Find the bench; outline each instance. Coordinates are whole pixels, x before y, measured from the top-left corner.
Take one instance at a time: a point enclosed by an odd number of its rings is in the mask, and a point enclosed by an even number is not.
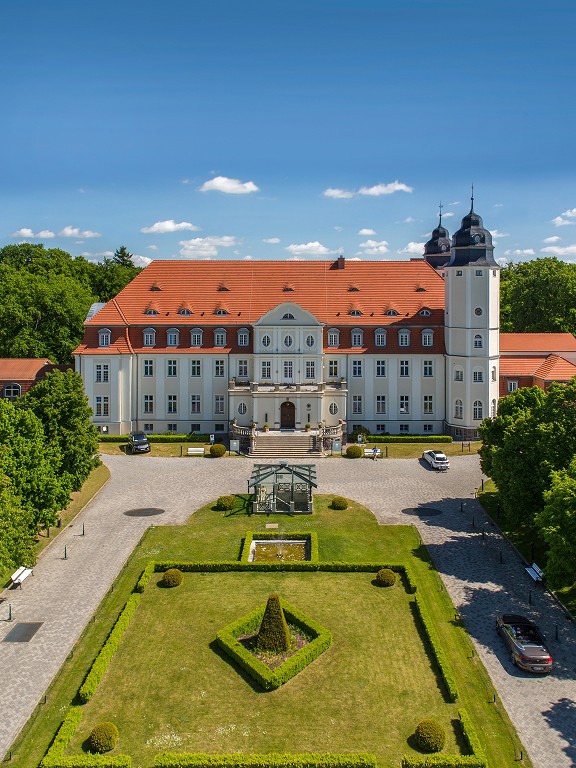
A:
[[[367,458],[374,458],[374,450],[371,448],[364,448],[364,457]],[[377,453],[376,456],[381,459],[382,455],[381,449],[377,449]]]
[[[525,567],[526,572],[528,573],[535,583],[542,582],[544,578],[544,573],[538,566],[535,562],[531,565]]]
[[[12,584],[16,586],[22,586],[22,583],[28,576],[33,574],[33,570],[25,566],[21,566],[12,574],[11,579]]]
[[[199,446],[201,447],[188,447],[187,450],[187,455],[190,456],[204,456],[205,454],[204,446]]]

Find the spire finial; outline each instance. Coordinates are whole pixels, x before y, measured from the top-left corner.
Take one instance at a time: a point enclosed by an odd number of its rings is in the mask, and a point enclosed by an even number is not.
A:
[[[471,212],[473,211],[474,203],[474,186],[472,182],[471,189]]]
[[[439,207],[439,226],[441,225],[442,221],[442,210],[444,206],[442,204],[440,200]]]

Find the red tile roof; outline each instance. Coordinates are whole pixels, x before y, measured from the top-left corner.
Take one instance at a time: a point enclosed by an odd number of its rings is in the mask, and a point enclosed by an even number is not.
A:
[[[47,365],[53,365],[51,361],[47,358],[37,359],[9,358],[2,358],[0,361],[0,380],[28,381],[34,381],[41,370]]]
[[[543,353],[547,355],[553,352],[576,352],[576,339],[571,333],[500,333],[500,353],[513,352],[522,352],[527,354],[534,353]]]
[[[502,357],[500,360],[500,377],[514,377],[531,376],[539,379],[543,381],[568,381],[576,375],[576,365],[557,355],[551,355],[547,356],[513,357]]]
[[[499,366],[500,376],[514,377],[525,376],[533,376],[538,368],[545,362],[547,358],[543,356],[519,357],[501,357]]]
[[[535,371],[535,377],[545,381],[568,381],[576,375],[576,366],[563,358],[556,355],[552,355]]]

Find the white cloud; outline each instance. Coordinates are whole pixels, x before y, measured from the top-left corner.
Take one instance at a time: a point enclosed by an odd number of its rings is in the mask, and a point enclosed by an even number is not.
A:
[[[375,255],[383,255],[389,252],[388,246],[388,242],[384,240],[380,241],[369,240],[359,244],[359,248],[364,250],[357,252],[356,256]]]
[[[342,226],[334,226],[334,230],[338,232],[340,232],[344,230],[344,227]]]
[[[206,182],[198,189],[202,192],[211,191],[218,191],[227,194],[251,194],[260,190],[253,181],[243,182],[237,179],[234,179],[223,176],[218,176]]]
[[[497,203],[492,206],[495,208],[504,207],[504,205],[500,203]]]
[[[571,221],[562,217],[563,216],[558,216],[551,220],[551,222],[557,227],[559,227],[568,225],[572,225],[576,223],[576,221]]]
[[[490,230],[493,239],[497,239],[510,236],[509,235],[509,233],[507,233],[501,232],[496,229],[494,230]]]
[[[399,222],[398,223],[410,224],[415,222],[416,220],[414,217],[410,216],[407,217]]]
[[[151,245],[147,246],[147,249],[154,251],[158,251],[158,246],[153,244],[154,245]]]
[[[110,251],[96,252],[91,252],[85,251],[80,254],[83,257],[90,259],[90,258],[94,259],[103,258],[111,258],[114,256],[114,252]]]
[[[397,180],[387,184],[380,183],[371,187],[361,187],[356,194],[370,196],[376,196],[389,195],[399,191],[412,192],[413,188]]]
[[[450,206],[456,206],[460,205],[460,201],[454,201],[447,204]]]
[[[541,242],[550,244],[555,243],[561,240],[562,238],[558,236],[551,236],[546,238]]]
[[[296,255],[290,257],[286,260],[291,261],[302,261],[302,259],[300,256]]]
[[[526,249],[522,249],[508,250],[504,251],[504,256],[514,257],[531,256],[535,256],[535,251],[530,248]]]
[[[163,221],[159,221],[148,227],[144,227],[140,229],[140,232],[147,234],[158,234],[171,233],[181,231],[199,231],[199,227],[188,222],[176,222],[173,220],[165,220]]]
[[[210,236],[203,238],[196,238],[180,241],[178,245],[182,246],[180,250],[180,255],[186,258],[208,258],[218,255],[218,248],[223,247],[233,247],[239,245],[238,240],[233,236]]]
[[[565,211],[560,215],[565,216],[569,218],[576,218],[576,208],[572,208]]]
[[[576,256],[576,244],[563,247],[559,246],[549,246],[542,249],[541,248],[541,252],[560,257],[565,256]]]
[[[357,234],[361,236],[372,236],[376,234],[376,231],[372,229],[368,228],[364,228],[359,230]]]
[[[405,247],[397,251],[400,254],[423,256],[425,243],[410,241]]]
[[[510,262],[506,259],[502,257],[499,257],[494,260],[502,267],[505,268],[508,266]]]
[[[346,190],[337,188],[328,188],[321,193],[326,197],[336,199],[349,199],[353,197],[355,193],[351,191]]]
[[[35,237],[45,239],[55,238],[55,234],[53,231],[49,230],[40,230],[35,236]]]
[[[448,218],[456,216],[454,215],[456,214],[452,211],[447,211],[442,214],[442,218]]]
[[[291,244],[284,249],[296,256],[302,255],[317,256],[329,255],[335,253],[335,251],[329,249],[317,241],[315,241],[304,244]]]
[[[266,238],[261,241],[265,243],[268,244],[276,244],[280,243],[280,238],[276,237],[271,237],[273,238]]]
[[[243,257],[243,260],[252,260],[253,258],[253,256],[251,255],[247,255]]]
[[[145,267],[152,262],[152,259],[148,257],[134,254],[132,257],[132,261],[136,267]]]
[[[187,178],[183,178],[181,182],[182,184],[187,185],[191,183],[191,180]]]
[[[28,228],[21,228],[11,234],[11,237],[15,237],[34,238],[35,236],[32,229]]]
[[[80,230],[79,228],[68,225],[61,230],[58,234],[58,236],[63,237],[76,237],[88,239],[91,238],[101,237],[101,234],[97,232],[89,230]]]
[[[11,234],[11,237],[21,237],[31,239],[49,239],[55,237],[55,233],[50,230],[42,230],[35,234],[32,229],[28,228],[22,228]]]

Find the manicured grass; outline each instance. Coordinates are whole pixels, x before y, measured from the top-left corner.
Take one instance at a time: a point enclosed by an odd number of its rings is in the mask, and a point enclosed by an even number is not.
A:
[[[183,587],[164,591],[149,583],[131,626],[95,697],[86,707],[86,721],[81,724],[75,748],[92,719],[112,719],[120,725],[121,737],[117,751],[134,751],[137,765],[151,765],[147,755],[167,749],[190,749],[177,739],[190,739],[193,748],[211,752],[236,748],[244,751],[335,750],[337,744],[349,749],[374,749],[385,767],[399,766],[399,754],[411,751],[406,741],[421,716],[436,715],[448,728],[451,752],[457,745],[451,721],[455,716],[455,705],[445,703],[433,663],[428,656],[409,605],[410,599],[399,584],[390,590],[371,587],[369,574],[222,573],[206,575],[186,574]],[[513,762],[521,747],[502,706],[492,703],[493,687],[457,617],[414,527],[406,526],[379,527],[370,511],[353,502],[344,512],[328,509],[333,496],[316,496],[314,514],[306,518],[306,529],[318,532],[320,560],[398,562],[410,559],[420,594],[424,595],[460,687],[459,705],[468,709],[492,766],[530,765],[529,761]],[[246,496],[238,496],[239,508],[230,513],[215,512],[209,505],[197,511],[186,526],[152,528],[147,532],[55,682],[41,711],[25,730],[15,750],[11,765],[23,768],[36,767],[97,652],[146,563],[151,559],[196,560],[231,560],[239,557],[240,543],[246,531],[264,529],[265,522],[277,522],[287,534],[302,528],[302,518],[277,515],[264,520],[246,515]],[[257,693],[230,662],[209,645],[217,630],[257,605],[272,591],[279,591],[290,602],[306,611],[334,633],[333,646],[290,682],[273,693]],[[317,712],[323,728],[316,726]]]

